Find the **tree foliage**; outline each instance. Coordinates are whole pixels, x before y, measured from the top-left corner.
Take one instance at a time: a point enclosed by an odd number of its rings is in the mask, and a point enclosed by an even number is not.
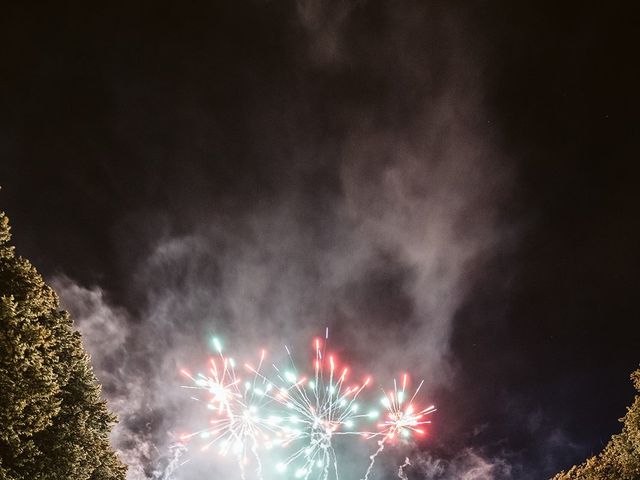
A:
[[[585,463],[573,467],[568,471],[556,475],[553,480],[640,480],[640,395],[636,395],[634,402],[628,409],[625,417],[619,420],[623,423],[622,431],[612,437],[601,453],[588,459]],[[636,389],[640,394],[640,369],[634,372],[631,377]]]
[[[0,480],[124,480],[126,470],[111,448],[108,437],[115,420],[100,397],[100,388],[90,366],[89,359],[82,347],[80,334],[74,330],[68,313],[60,310],[57,296],[28,261],[16,255],[13,247],[9,245],[10,237],[8,218],[0,211]]]

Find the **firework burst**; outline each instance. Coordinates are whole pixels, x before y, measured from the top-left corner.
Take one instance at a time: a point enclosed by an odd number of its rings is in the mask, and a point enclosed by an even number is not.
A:
[[[212,416],[206,428],[181,436],[182,441],[199,438],[204,442],[202,450],[213,448],[221,455],[233,454],[237,457],[240,479],[246,479],[247,465],[252,465],[253,477],[263,479],[263,464],[261,456],[266,450],[276,450],[268,457],[276,475],[307,480],[340,480],[339,465],[333,442],[339,437],[377,439],[378,449],[372,454],[364,479],[368,480],[378,456],[389,442],[407,441],[424,433],[424,425],[431,423],[426,417],[435,411],[435,407],[422,408],[416,407],[416,398],[423,385],[422,381],[411,396],[407,395],[408,375],[403,375],[400,387],[394,379],[393,390],[385,391],[381,401],[384,408],[383,414],[361,402],[360,397],[369,396],[362,393],[371,382],[370,376],[357,383],[349,379],[350,371],[347,366],[340,365],[336,357],[326,351],[328,340],[328,329],[324,339],[314,339],[314,355],[311,375],[298,369],[290,350],[285,346],[288,358],[286,365],[273,365],[269,375],[264,368],[266,353],[263,349],[256,364],[245,362],[241,373],[237,373],[235,360],[222,354],[222,343],[215,337],[212,342],[218,357],[210,359],[208,374],[199,373],[194,375],[185,370],[181,371],[192,383],[184,388],[199,390],[199,395],[191,398],[204,404]]]
[[[384,421],[378,425],[381,429],[382,434],[386,438],[393,440],[398,437],[408,438],[414,435],[423,436],[425,433],[423,426],[432,423],[425,418],[437,410],[433,405],[423,409],[416,407],[414,402],[425,381],[422,381],[408,401],[406,391],[408,379],[408,375],[404,373],[401,389],[398,389],[397,382],[394,378],[394,390],[386,392],[381,401],[386,410],[386,417]]]
[[[417,396],[425,381],[421,381],[412,396],[407,401],[408,374],[405,373],[402,378],[401,388],[398,388],[398,383],[395,378],[393,382],[394,388],[389,391],[383,391],[384,395],[380,401],[385,408],[385,416],[383,421],[378,424],[379,432],[370,437],[383,437],[378,439],[378,448],[370,457],[370,463],[363,480],[368,480],[378,456],[384,450],[386,443],[410,438],[414,435],[421,436],[425,434],[424,426],[432,422],[426,418],[437,410],[433,405],[423,409],[416,407],[415,402]]]
[[[276,366],[277,377],[283,385],[275,398],[290,412],[286,417],[288,433],[291,433],[291,441],[286,443],[295,449],[284,461],[278,463],[277,467],[279,471],[283,472],[293,468],[295,477],[307,479],[312,478],[328,479],[330,475],[339,478],[337,459],[333,444],[334,437],[344,435],[361,436],[366,433],[357,429],[360,421],[371,416],[362,412],[361,406],[357,401],[360,394],[370,382],[370,377],[358,384],[349,384],[347,379],[349,372],[348,367],[338,368],[337,361],[333,355],[326,355],[325,349],[326,342],[316,339],[314,343],[315,350],[314,375],[310,378],[304,376],[299,377],[294,373],[297,367],[287,347],[291,370],[283,371]]]
[[[266,353],[263,349],[257,368],[246,362],[245,367],[251,374],[244,380],[236,373],[235,360],[223,356],[219,341],[213,339],[220,357],[218,361],[211,359],[210,376],[198,373],[195,377],[185,371],[181,372],[193,381],[194,385],[184,388],[203,390],[210,396],[205,402],[213,417],[206,428],[182,436],[183,441],[198,437],[205,441],[202,451],[216,445],[219,453],[224,456],[230,453],[237,455],[241,478],[245,478],[245,466],[253,459],[257,477],[262,479],[262,463],[258,450],[261,448],[270,449],[286,441],[286,435],[281,427],[282,419],[278,415],[269,413],[268,405],[272,402],[271,392],[274,387],[270,381],[260,373]],[[201,402],[201,398],[191,397],[195,400]]]

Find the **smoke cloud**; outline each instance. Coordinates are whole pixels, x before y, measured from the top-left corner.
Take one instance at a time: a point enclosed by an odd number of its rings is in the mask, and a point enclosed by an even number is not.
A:
[[[336,10],[324,2],[297,2],[298,25],[307,33],[299,54],[311,59],[305,66],[316,72],[342,72],[351,68],[361,69],[383,93],[372,108],[363,104],[336,107],[335,118],[341,135],[323,136],[297,120],[306,113],[299,100],[292,100],[281,120],[290,134],[271,138],[267,118],[256,114],[255,142],[268,151],[287,154],[271,175],[284,178],[275,194],[263,195],[248,209],[228,200],[184,205],[184,218],[159,210],[131,212],[126,221],[147,225],[140,237],[126,240],[142,252],[129,267],[127,290],[142,302],[135,311],[114,304],[100,285],[79,285],[63,275],[53,279],[53,285],[77,323],[110,407],[121,418],[112,441],[130,467],[129,480],[168,478],[183,452],[176,442],[181,430],[202,422],[183,389],[177,372],[184,367],[197,368],[206,361],[211,335],[219,334],[238,355],[252,356],[261,346],[280,356],[285,343],[304,357],[312,337],[330,329],[332,346],[354,365],[383,383],[405,369],[425,380],[424,395],[455,382],[456,364],[449,345],[457,311],[483,267],[500,245],[500,213],[513,179],[482,118],[482,97],[477,74],[478,68],[459,48],[459,28],[447,17],[429,18],[434,12],[416,5],[389,12],[389,23],[364,51],[346,37],[357,33],[361,4],[346,2]],[[469,450],[449,460],[420,455],[408,472],[426,479],[500,479],[509,474],[507,464],[489,461]],[[212,461],[194,454],[189,462],[171,475],[177,479],[211,478]],[[435,38],[446,46],[424,58],[420,44]],[[156,230],[149,218],[162,218],[163,227]],[[198,169],[188,178],[197,185]],[[425,24],[434,30],[423,37]]]
[[[504,460],[499,458],[495,459],[488,459],[469,449],[466,449],[450,460],[443,460],[424,455],[419,455],[416,459],[412,461],[412,465],[419,477],[425,480],[488,480],[511,479],[511,466]]]

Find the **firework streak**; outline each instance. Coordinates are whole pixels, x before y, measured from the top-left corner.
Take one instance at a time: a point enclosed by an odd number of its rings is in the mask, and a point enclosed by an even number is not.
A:
[[[223,354],[222,342],[215,337],[212,342],[217,355],[210,360],[208,373],[191,374],[186,369],[180,372],[192,382],[184,388],[200,391],[192,399],[205,405],[212,417],[206,427],[180,437],[184,441],[200,438],[203,450],[214,448],[222,455],[235,454],[239,467],[239,477],[246,480],[249,467],[251,478],[263,479],[263,456],[265,451],[271,451],[269,458],[276,459],[271,466],[279,478],[298,478],[306,480],[340,480],[339,465],[334,443],[339,438],[359,438],[365,440],[377,439],[377,449],[370,457],[370,462],[363,478],[368,480],[373,470],[376,459],[388,443],[408,442],[412,437],[425,435],[424,426],[431,422],[426,417],[435,411],[435,407],[420,408],[414,403],[424,382],[407,399],[408,375],[404,373],[400,388],[394,379],[393,390],[385,391],[381,401],[385,411],[381,413],[362,402],[363,392],[372,382],[370,376],[356,382],[349,380],[349,368],[339,365],[335,356],[326,352],[328,329],[324,339],[314,339],[313,373],[309,375],[300,372],[289,349],[285,346],[288,357],[286,365],[265,367],[266,351],[262,351],[256,363],[246,362],[239,369],[234,359]]]
[[[378,448],[370,457],[370,463],[363,480],[368,480],[378,455],[383,451],[387,442],[393,442],[403,438],[410,438],[413,434],[420,436],[425,434],[424,426],[432,422],[425,418],[436,410],[433,405],[421,410],[416,408],[414,402],[424,382],[422,380],[408,402],[406,391],[408,383],[408,374],[403,375],[401,390],[398,389],[397,380],[393,380],[394,390],[384,393],[381,402],[386,410],[385,420],[377,425],[381,431],[369,437],[383,437],[378,442]],[[407,458],[404,466],[400,468],[399,472],[403,472],[403,467],[411,464]]]

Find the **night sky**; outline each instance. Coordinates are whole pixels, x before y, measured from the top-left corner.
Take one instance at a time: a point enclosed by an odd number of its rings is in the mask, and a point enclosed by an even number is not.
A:
[[[55,287],[83,333],[107,399],[122,421],[113,440],[132,467],[129,479],[155,478],[185,411],[177,368],[204,359],[205,337],[215,330],[232,343],[278,349],[287,341],[304,349],[309,338],[330,327],[333,346],[355,364],[369,363],[386,377],[405,367],[426,380],[425,395],[439,407],[427,439],[414,448],[422,463],[411,472],[414,478],[463,478],[474,467],[485,473],[473,479],[544,479],[602,449],[634,395],[628,376],[640,363],[639,214],[637,25],[628,2],[432,2],[212,0],[164,6],[152,1],[5,6],[0,21],[0,204],[11,220],[15,245]],[[175,479],[206,479],[207,458],[176,472]]]

